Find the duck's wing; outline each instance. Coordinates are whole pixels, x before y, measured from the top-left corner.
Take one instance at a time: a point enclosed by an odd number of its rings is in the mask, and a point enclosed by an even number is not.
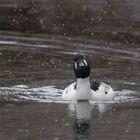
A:
[[[103,100],[101,101],[105,100],[103,101],[108,100],[112,100],[114,98],[114,94],[113,90],[110,85],[107,84],[102,82],[97,82],[93,81],[92,83],[91,81],[91,85],[92,97],[93,100],[101,100],[99,101]]]
[[[92,83],[91,81],[90,87],[92,90],[93,91],[97,93],[98,95],[99,93],[103,95],[104,94],[105,95],[112,94],[113,96],[114,92],[113,94],[113,90],[110,85],[107,84],[102,82],[97,82],[93,81]]]
[[[95,91],[99,90],[99,88],[101,84],[100,82],[92,81],[90,83],[90,88]]]
[[[100,82],[92,81],[90,85],[90,88],[97,93],[101,93],[106,94],[114,92],[113,91],[113,90],[110,85],[106,84],[107,83]]]

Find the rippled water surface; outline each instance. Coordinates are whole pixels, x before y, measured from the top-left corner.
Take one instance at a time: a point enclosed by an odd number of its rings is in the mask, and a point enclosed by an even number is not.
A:
[[[130,140],[134,139],[139,140],[140,136],[139,129],[140,123],[140,108],[139,104],[140,98],[140,92],[139,87],[140,83],[139,78],[140,74],[139,69],[140,63],[139,44],[124,44],[120,42],[114,42],[107,40],[102,40],[79,37],[68,37],[40,35],[37,34],[31,35],[7,32],[0,32],[0,61],[1,65],[0,70],[0,126],[0,139],[5,140],[33,139],[36,140],[71,140],[75,139],[86,140],[100,139],[105,140],[125,139]],[[90,63],[92,71],[91,74],[91,79],[94,79],[98,81],[103,81],[110,84],[115,89],[115,99],[110,102],[74,102],[62,101],[61,96],[62,92],[65,87],[75,80],[72,67],[72,63],[73,55],[78,52],[81,52],[85,54]]]

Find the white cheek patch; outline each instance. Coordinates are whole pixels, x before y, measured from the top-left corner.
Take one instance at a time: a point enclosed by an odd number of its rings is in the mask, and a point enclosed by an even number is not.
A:
[[[77,69],[78,69],[77,63],[74,64],[76,70]]]
[[[86,60],[84,58],[84,63],[85,63],[87,67],[88,65],[88,64]]]
[[[79,62],[79,67],[81,67],[85,65],[82,61],[80,64]]]

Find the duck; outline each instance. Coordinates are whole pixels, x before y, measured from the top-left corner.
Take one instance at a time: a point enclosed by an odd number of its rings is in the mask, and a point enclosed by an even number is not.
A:
[[[79,54],[79,53],[75,55],[73,61],[73,69],[75,74],[76,80],[76,81],[72,83],[67,87],[63,90],[62,97],[63,100],[78,100],[76,101],[84,100],[103,101],[108,101],[113,100],[114,96],[114,92],[111,86],[103,82],[94,81],[90,80],[90,67],[89,62],[88,62],[83,54]]]

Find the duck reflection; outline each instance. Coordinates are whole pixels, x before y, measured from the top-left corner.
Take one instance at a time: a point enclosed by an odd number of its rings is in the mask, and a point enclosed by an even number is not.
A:
[[[87,140],[90,134],[90,125],[91,115],[91,111],[94,111],[94,113],[99,115],[100,118],[102,115],[103,114],[110,108],[110,104],[101,102],[91,103],[88,101],[77,101],[74,105],[73,107],[71,104],[71,111],[74,111],[75,109],[75,113],[73,112],[76,116],[75,121],[73,127],[75,135],[75,139],[78,140]]]
[[[101,117],[102,117],[102,115],[110,109],[112,108],[111,103],[103,102],[98,102],[94,103],[92,110],[94,110],[95,113],[97,111],[98,112],[98,116]]]
[[[79,101],[75,104],[76,114],[76,118],[75,122],[73,126],[76,138],[76,140],[80,139],[81,140],[87,139],[89,137],[90,131],[90,125],[91,109],[91,104],[87,101]]]
[[[87,121],[88,120],[89,122],[91,115],[91,108],[92,110],[91,106],[92,107],[90,103],[88,102],[90,101],[77,101],[77,103],[75,105],[76,112],[76,116],[77,120],[86,120]]]

